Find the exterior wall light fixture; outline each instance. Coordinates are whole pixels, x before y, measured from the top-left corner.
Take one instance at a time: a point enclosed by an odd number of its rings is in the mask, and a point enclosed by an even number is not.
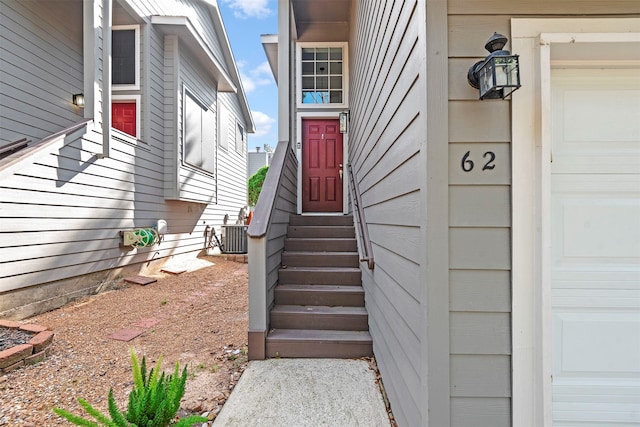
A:
[[[340,112],[339,115],[339,127],[340,133],[346,133],[348,130],[349,114],[348,110],[344,112]]]
[[[479,99],[503,99],[519,88],[520,88],[519,59],[519,55],[512,55],[506,50],[502,50],[508,40],[504,35],[494,33],[485,44],[485,48],[490,54],[483,60],[479,61],[470,67],[467,76],[469,84],[473,87],[479,90]]]
[[[77,94],[73,94],[72,99],[73,104],[78,107],[83,108],[85,107],[85,102],[84,95],[83,93],[79,93]]]

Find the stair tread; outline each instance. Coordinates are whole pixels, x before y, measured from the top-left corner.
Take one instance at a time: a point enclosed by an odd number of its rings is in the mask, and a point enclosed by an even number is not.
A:
[[[288,266],[286,268],[282,268],[279,270],[301,271],[320,272],[329,272],[333,271],[338,272],[361,272],[360,268],[354,267],[334,267],[312,266]]]
[[[330,285],[296,284],[279,284],[274,290],[295,291],[302,291],[325,292],[337,292],[360,293],[364,293],[364,290],[362,286],[352,285]]]
[[[339,314],[340,315],[367,315],[366,307],[340,306],[313,306],[291,305],[275,305],[270,312],[273,314],[308,314],[331,315]]]
[[[372,341],[369,331],[352,331],[330,330],[287,329],[272,329],[269,333],[266,339],[269,341],[326,341],[347,342],[352,341],[367,343]]]
[[[324,251],[320,252],[316,251],[307,251],[293,250],[283,251],[283,255],[299,255],[322,256],[326,255],[329,256],[351,256],[358,255],[358,251]]]

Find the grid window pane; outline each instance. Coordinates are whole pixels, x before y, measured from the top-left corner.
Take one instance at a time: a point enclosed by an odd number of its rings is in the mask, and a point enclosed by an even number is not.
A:
[[[313,61],[315,58],[315,49],[311,48],[303,48],[302,51],[302,60],[305,61],[305,60],[309,60]]]
[[[308,89],[314,89],[315,85],[314,83],[315,81],[314,77],[303,77],[302,80],[302,88],[303,90]]]
[[[317,48],[316,51],[316,60],[325,60],[329,59],[329,54],[328,56],[329,50],[328,48]]]
[[[302,48],[301,53],[302,59],[300,64],[302,79],[301,83],[302,99],[302,103],[307,104],[326,104],[343,103],[343,49],[339,47],[334,47],[330,48]]]
[[[329,85],[329,81],[328,77],[320,77],[320,76],[316,78],[316,88],[319,89],[327,89],[329,88],[328,83]]]
[[[315,62],[303,62],[302,65],[302,74],[303,76],[314,75],[315,66]]]

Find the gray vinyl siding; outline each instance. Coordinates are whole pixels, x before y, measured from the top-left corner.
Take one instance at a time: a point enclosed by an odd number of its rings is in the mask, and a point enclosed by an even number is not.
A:
[[[421,267],[425,262],[422,217],[420,211],[425,183],[423,141],[425,130],[423,95],[425,91],[421,58],[424,54],[424,38],[418,18],[417,1],[379,1],[373,2],[357,2],[352,11],[352,31],[350,43],[350,107],[349,158],[360,187],[376,264],[374,272],[363,268],[363,282],[374,350],[398,425],[422,425],[426,416],[422,390],[424,357],[421,342],[423,323],[423,283],[421,279]]]
[[[77,132],[42,149],[37,155],[25,157],[9,167],[0,159],[0,315],[13,315],[11,303],[20,301],[30,305],[20,313],[31,315],[44,305],[37,302],[50,298],[63,303],[70,297],[93,291],[105,280],[104,272],[125,267],[143,269],[152,260],[164,261],[176,257],[197,255],[204,248],[204,227],[214,226],[219,234],[226,213],[234,223],[240,208],[246,205],[246,152],[218,153],[215,180],[192,179],[182,182],[186,200],[167,200],[167,181],[179,179],[177,172],[187,175],[180,163],[181,126],[180,119],[183,81],[216,110],[218,103],[224,104],[234,120],[246,127],[239,97],[232,93],[218,94],[215,81],[190,56],[177,37],[173,43],[147,21],[150,15],[183,13],[189,15],[196,28],[200,28],[223,65],[227,65],[208,11],[201,1],[177,2],[163,1],[136,1],[129,7],[114,10],[114,25],[136,23],[141,24],[141,91],[115,93],[141,95],[141,135],[139,140],[113,136],[109,158],[101,158],[95,154],[102,152],[102,134]],[[1,11],[2,41],[0,51],[2,57],[0,87],[0,141],[14,140],[24,136],[39,140],[82,120],[82,115],[71,106],[71,94],[83,91],[82,24],[82,1],[52,2],[44,1],[32,2],[3,1]],[[161,243],[149,248],[120,248],[119,230],[154,226],[159,218],[168,221],[168,231]],[[23,63],[33,64],[24,80],[35,83],[32,88],[12,84],[26,71]],[[8,99],[39,99],[24,107],[14,102],[6,103]],[[54,54],[52,59],[38,49],[23,47],[41,45]],[[68,13],[61,5],[79,7],[80,14]],[[49,33],[55,36],[55,49],[49,47]],[[8,26],[12,26],[11,37],[5,38]],[[72,278],[90,274],[80,281]],[[138,16],[125,14],[132,9]]]
[[[3,64],[0,74],[0,143],[14,141],[24,137],[35,141],[82,120],[82,110],[72,108],[72,94],[83,92],[83,47],[81,26],[77,28],[67,25],[69,21],[82,22],[82,4],[68,1],[60,2],[26,2],[10,0],[1,0],[0,7],[0,55]]]
[[[483,45],[495,31],[510,36],[510,18],[517,16],[559,16],[640,13],[640,2],[629,0],[607,2],[593,1],[576,1],[515,2],[495,0],[448,0],[449,78],[449,203],[450,269],[450,330],[451,426],[507,426],[511,425],[511,262],[511,173],[510,154],[511,130],[509,101],[477,101],[477,91],[468,85],[466,75],[470,66],[487,55]],[[483,162],[482,154],[491,150],[496,154],[495,169],[483,173],[477,166]],[[465,173],[461,168],[462,156],[470,150],[476,162],[474,170]]]
[[[270,225],[267,231],[266,240],[266,264],[265,269],[266,301],[266,311],[268,314],[274,302],[274,289],[278,282],[278,271],[281,265],[281,256],[284,249],[284,243],[287,233],[290,215],[295,213],[297,208],[297,185],[298,163],[292,150],[287,148],[285,156],[284,165],[275,197],[275,201],[271,215]],[[269,326],[267,322],[267,331]]]

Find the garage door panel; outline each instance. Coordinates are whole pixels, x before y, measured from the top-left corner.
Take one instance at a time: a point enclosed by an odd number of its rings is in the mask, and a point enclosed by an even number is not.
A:
[[[551,215],[550,219],[552,303],[553,412],[554,426],[601,426],[640,425],[640,71],[630,70],[553,70],[552,80]]]
[[[556,107],[552,116],[552,169],[554,173],[637,173],[640,166],[640,78],[636,70],[555,70],[554,75],[555,88],[552,101]]]
[[[552,196],[553,214],[552,231],[554,242],[552,254],[555,272],[559,270],[585,268],[591,271],[607,270],[612,271],[613,264],[622,270],[640,272],[640,177],[621,175],[608,176],[607,180],[603,182],[596,176],[583,174],[575,175],[554,174],[552,181],[553,192]]]
[[[637,280],[633,281],[628,281],[622,285],[615,282],[579,282],[559,282],[552,292],[552,297],[554,301],[554,308],[581,308],[585,307],[594,308],[603,308],[636,309],[640,306],[640,286]],[[594,288],[585,289],[589,285]],[[620,289],[626,285],[628,289]]]
[[[618,377],[629,378],[633,377],[640,381],[640,313],[636,310],[615,310],[589,309],[585,308],[571,311],[554,310],[555,333],[554,338],[554,382],[560,382],[565,376],[576,379],[583,378],[588,385],[592,378],[611,379]]]

